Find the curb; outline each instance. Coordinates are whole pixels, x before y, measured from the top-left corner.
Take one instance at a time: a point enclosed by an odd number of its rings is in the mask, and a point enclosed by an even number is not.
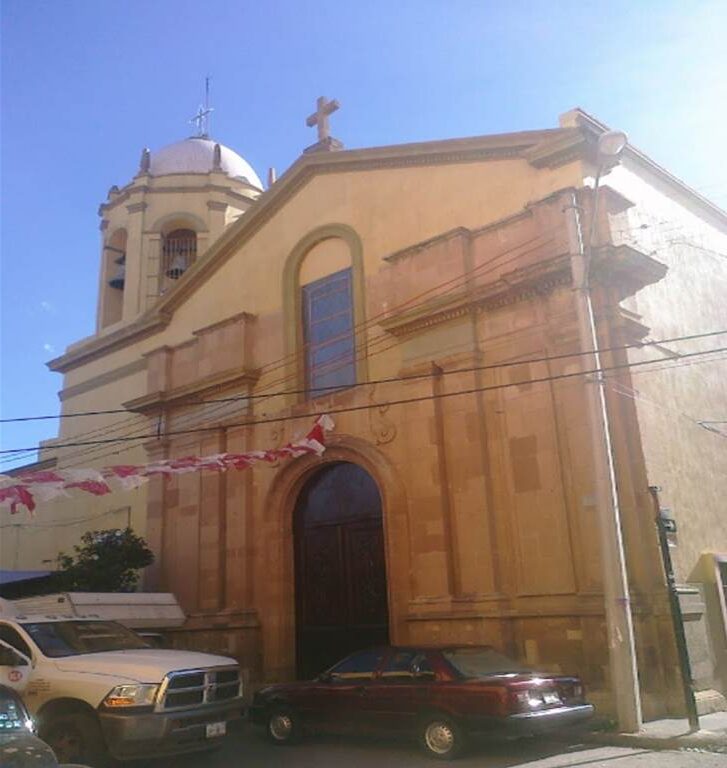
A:
[[[654,750],[674,750],[698,748],[710,751],[727,752],[727,734],[710,731],[701,731],[694,734],[689,734],[681,736],[661,737],[651,736],[645,734],[599,733],[586,733],[581,735],[582,740],[586,742],[613,746],[632,747],[639,747]]]

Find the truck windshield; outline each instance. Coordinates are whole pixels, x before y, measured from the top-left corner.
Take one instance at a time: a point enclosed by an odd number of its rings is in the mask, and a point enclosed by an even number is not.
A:
[[[442,654],[445,658],[463,677],[482,677],[490,675],[519,673],[528,671],[526,668],[504,655],[494,650],[486,648],[472,648],[449,649]]]
[[[151,647],[132,631],[115,622],[99,621],[56,621],[52,622],[42,622],[22,623],[23,627],[44,654],[48,657],[55,658],[75,655],[110,651],[142,649]]]

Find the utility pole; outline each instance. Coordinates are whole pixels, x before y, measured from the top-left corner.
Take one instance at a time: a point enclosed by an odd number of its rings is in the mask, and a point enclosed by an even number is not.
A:
[[[683,618],[669,546],[668,533],[676,531],[676,522],[669,517],[666,510],[661,508],[658,494],[661,489],[657,486],[650,486],[649,490],[652,496],[656,515],[655,520],[657,527],[660,547],[667,585],[674,633],[680,669],[684,698],[691,733],[700,730],[699,719],[694,691],[691,664],[689,657]]]
[[[611,687],[615,700],[619,729],[624,732],[638,732],[642,726],[642,716],[631,608],[610,425],[603,374],[598,372],[586,386],[588,431],[590,435],[595,486],[600,548],[602,560],[604,598]],[[583,357],[583,365],[600,371],[602,367],[589,278],[595,220],[590,225],[588,239],[584,240],[578,197],[572,192],[570,228],[573,243],[571,260],[580,347],[582,352],[592,351],[592,355]],[[592,215],[595,219],[598,208],[599,181],[604,163],[620,154],[626,143],[626,136],[619,132],[607,132],[599,138],[600,165],[593,192]]]

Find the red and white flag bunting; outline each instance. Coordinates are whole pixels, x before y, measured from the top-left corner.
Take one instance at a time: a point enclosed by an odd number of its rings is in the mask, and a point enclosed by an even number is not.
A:
[[[334,428],[334,422],[328,415],[322,415],[316,421],[312,429],[302,438],[276,449],[238,453],[223,453],[203,457],[191,456],[174,459],[167,459],[144,465],[117,465],[98,469],[82,469],[48,470],[0,476],[0,508],[9,508],[12,514],[17,513],[22,506],[33,512],[36,506],[36,501],[43,502],[62,496],[69,496],[68,490],[79,489],[98,496],[112,493],[112,483],[124,490],[136,488],[155,476],[172,476],[205,470],[216,471],[225,471],[229,469],[245,469],[258,462],[271,463],[283,458],[294,458],[307,454],[321,455],[325,450],[326,433]]]

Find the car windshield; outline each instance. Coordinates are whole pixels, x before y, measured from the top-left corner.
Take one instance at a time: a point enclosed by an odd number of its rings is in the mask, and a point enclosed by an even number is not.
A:
[[[457,671],[465,677],[481,677],[500,674],[528,672],[526,668],[504,655],[494,650],[485,648],[462,648],[444,651],[443,656]]]
[[[132,631],[115,622],[103,621],[59,621],[57,622],[42,622],[22,623],[23,627],[44,654],[48,657],[55,658],[83,654],[109,651],[142,649],[151,647]]]

